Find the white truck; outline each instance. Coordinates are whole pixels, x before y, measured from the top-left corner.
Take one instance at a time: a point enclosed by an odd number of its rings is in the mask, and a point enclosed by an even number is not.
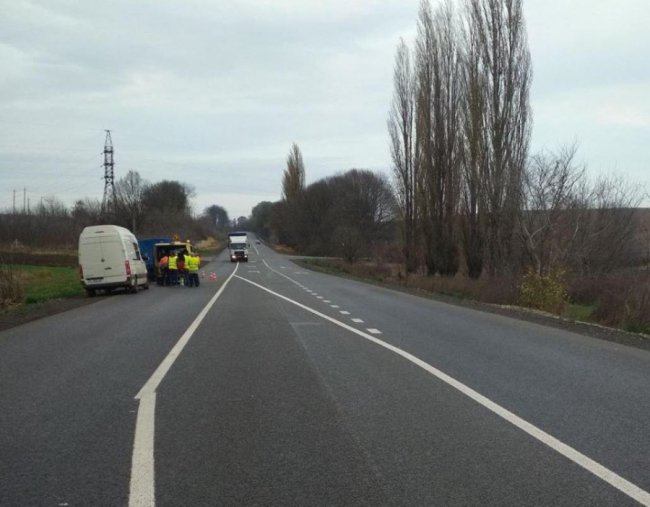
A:
[[[229,242],[228,246],[230,254],[230,258],[231,262],[236,262],[241,261],[248,262],[248,250],[250,246],[246,234],[229,234]]]
[[[97,290],[109,291],[115,288],[123,287],[132,292],[137,292],[138,287],[148,288],[147,268],[139,249],[138,240],[128,229],[113,225],[87,226],[79,236],[79,265],[81,282],[88,296],[94,296]]]

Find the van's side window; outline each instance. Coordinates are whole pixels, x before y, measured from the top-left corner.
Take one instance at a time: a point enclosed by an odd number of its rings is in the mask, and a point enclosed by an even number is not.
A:
[[[137,243],[133,243],[134,250],[135,252],[135,256],[134,260],[141,260],[141,257],[139,249]]]

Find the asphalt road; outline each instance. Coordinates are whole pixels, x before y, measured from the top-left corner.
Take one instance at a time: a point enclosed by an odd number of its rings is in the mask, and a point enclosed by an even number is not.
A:
[[[250,263],[231,264],[224,254],[207,266],[200,288],[153,288],[135,295],[113,295],[89,305],[0,332],[0,505],[311,505],[650,505],[650,352],[510,318],[463,308],[301,269],[263,245],[252,246]]]

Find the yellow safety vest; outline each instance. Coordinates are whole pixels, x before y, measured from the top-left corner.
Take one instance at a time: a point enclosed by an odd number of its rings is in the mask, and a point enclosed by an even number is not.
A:
[[[198,255],[192,255],[187,258],[187,266],[189,271],[192,272],[197,272],[199,269],[200,263],[200,259]]]
[[[170,270],[177,270],[177,256],[175,255],[169,257],[168,268]]]

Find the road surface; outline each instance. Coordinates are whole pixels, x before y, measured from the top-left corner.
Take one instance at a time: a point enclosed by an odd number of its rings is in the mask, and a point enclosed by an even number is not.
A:
[[[650,505],[650,352],[498,315],[463,308],[305,270],[263,245],[252,245],[250,263],[231,264],[224,253],[206,267],[200,288],[153,287],[136,295],[117,294],[76,309],[0,332],[0,505],[518,505]]]

